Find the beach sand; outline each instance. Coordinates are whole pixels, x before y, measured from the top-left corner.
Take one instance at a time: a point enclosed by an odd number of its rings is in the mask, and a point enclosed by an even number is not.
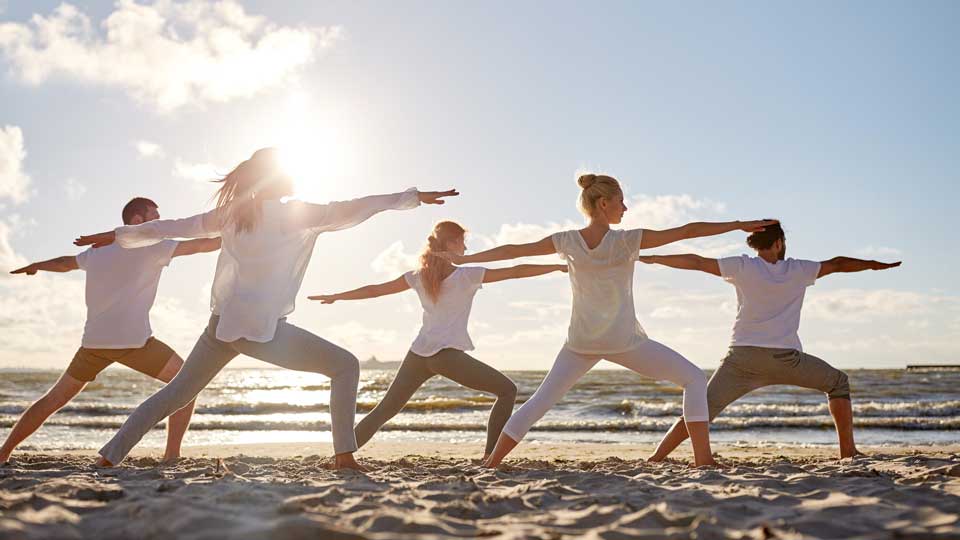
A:
[[[869,457],[838,461],[833,448],[717,447],[726,467],[717,471],[687,468],[688,451],[677,453],[678,461],[651,465],[641,461],[651,447],[607,444],[522,444],[498,472],[479,468],[475,445],[373,442],[358,455],[377,470],[364,474],[328,470],[329,444],[268,444],[189,448],[176,466],[157,467],[158,449],[140,449],[119,468],[92,469],[93,453],[18,453],[8,467],[0,468],[0,539],[43,538],[121,539],[303,539],[513,538],[567,539],[686,538],[785,539],[829,538],[904,539],[960,538],[960,447],[866,447]]]

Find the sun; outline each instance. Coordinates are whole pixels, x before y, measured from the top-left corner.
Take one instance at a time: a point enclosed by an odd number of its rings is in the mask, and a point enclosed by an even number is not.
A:
[[[349,192],[348,187],[355,179],[357,171],[356,147],[349,123],[340,113],[314,105],[303,93],[295,93],[288,97],[275,140],[280,154],[281,166],[294,178],[296,197],[313,202],[325,202],[342,198]]]

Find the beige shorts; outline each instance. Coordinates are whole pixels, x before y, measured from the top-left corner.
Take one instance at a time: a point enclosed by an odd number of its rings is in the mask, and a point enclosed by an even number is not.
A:
[[[825,393],[830,399],[851,397],[848,376],[817,357],[795,350],[745,346],[735,346],[730,348],[727,355],[709,380],[707,394],[710,419],[714,418],[726,407],[747,393],[765,386],[776,385],[790,385],[818,390]]]
[[[175,352],[167,345],[154,337],[150,337],[143,347],[130,349],[103,349],[79,348],[66,371],[68,375],[80,381],[91,382],[100,372],[111,364],[117,362],[156,379]]]

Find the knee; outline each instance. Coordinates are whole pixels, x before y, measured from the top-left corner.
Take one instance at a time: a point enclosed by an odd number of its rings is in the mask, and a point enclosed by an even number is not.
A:
[[[844,372],[837,369],[832,386],[827,392],[828,398],[831,399],[850,399],[850,389],[848,375]]]
[[[518,389],[516,385],[513,381],[508,381],[503,387],[497,394],[498,398],[506,401],[512,404],[515,403],[518,392]]]
[[[345,351],[338,363],[338,367],[334,377],[359,378],[360,369],[358,357],[348,351]]]
[[[165,383],[169,383],[179,372],[183,364],[183,360],[177,356],[173,356],[166,364],[156,377],[159,380]]]

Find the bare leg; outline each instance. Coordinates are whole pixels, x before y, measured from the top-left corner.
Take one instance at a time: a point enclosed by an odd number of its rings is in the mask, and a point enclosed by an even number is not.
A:
[[[705,421],[697,422],[685,422],[687,431],[690,437],[695,459],[695,464],[697,467],[708,466],[714,466],[716,463],[711,452],[709,436],[709,422]]]
[[[840,458],[852,457],[860,453],[856,448],[853,433],[853,421],[852,404],[850,398],[833,398],[828,401],[829,410],[834,420],[839,441],[840,451]]]
[[[649,462],[661,462],[675,449],[688,438],[687,426],[682,417],[674,423],[658,445],[654,453],[646,460]]]
[[[502,432],[494,448],[489,457],[484,461],[483,466],[489,468],[496,468],[509,453],[518,445],[518,441],[513,439],[505,433]]]
[[[39,399],[26,409],[12,429],[0,450],[0,464],[7,462],[14,449],[24,440],[32,434],[51,416],[76,396],[84,387],[86,383],[64,373],[56,383]]]
[[[167,439],[163,462],[167,463],[175,461],[180,457],[182,441],[188,429],[195,405],[195,399],[170,416],[167,423]],[[175,353],[169,360],[161,372],[156,378],[166,383],[171,381],[179,371],[183,364],[183,360]]]

